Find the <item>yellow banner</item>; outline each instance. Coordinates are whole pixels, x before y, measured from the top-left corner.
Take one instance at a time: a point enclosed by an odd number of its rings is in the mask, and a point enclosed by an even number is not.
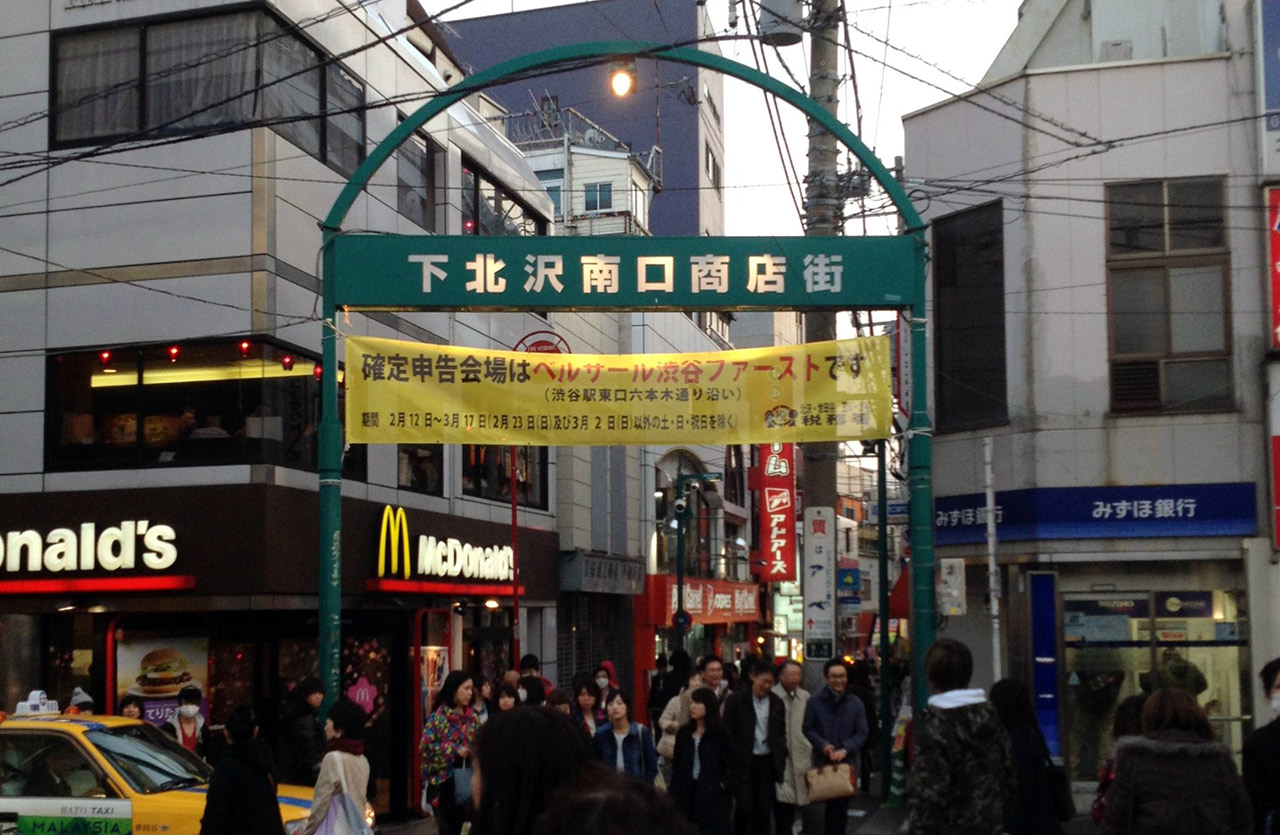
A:
[[[363,337],[346,338],[346,438],[351,443],[425,443],[531,445],[744,444],[885,439],[892,428],[890,349],[888,337],[867,337],[791,346],[688,354],[595,355],[504,352]]]

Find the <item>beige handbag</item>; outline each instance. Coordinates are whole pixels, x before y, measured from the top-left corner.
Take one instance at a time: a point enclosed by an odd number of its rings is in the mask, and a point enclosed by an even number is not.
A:
[[[851,797],[856,794],[856,771],[850,763],[844,762],[837,764],[830,764],[808,770],[805,776],[810,802],[815,803]]]
[[[656,746],[656,751],[658,755],[670,761],[674,761],[675,739],[676,734],[673,732],[664,732]]]

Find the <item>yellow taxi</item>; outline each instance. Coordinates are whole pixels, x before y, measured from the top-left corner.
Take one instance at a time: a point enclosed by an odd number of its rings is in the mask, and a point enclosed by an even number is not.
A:
[[[212,768],[149,723],[120,717],[47,715],[5,719],[0,725],[0,832],[22,835],[59,835],[63,833],[93,833],[97,835],[122,835],[152,833],[159,835],[198,835]],[[281,785],[279,792],[280,809],[287,835],[301,832],[310,812],[312,788]]]

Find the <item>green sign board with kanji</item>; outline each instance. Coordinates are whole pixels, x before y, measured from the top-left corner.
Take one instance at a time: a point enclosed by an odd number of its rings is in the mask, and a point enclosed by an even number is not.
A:
[[[519,237],[344,234],[333,238],[333,279],[340,305],[354,309],[557,310],[802,310],[905,307],[916,303],[913,277],[923,270],[924,249],[917,237]]]

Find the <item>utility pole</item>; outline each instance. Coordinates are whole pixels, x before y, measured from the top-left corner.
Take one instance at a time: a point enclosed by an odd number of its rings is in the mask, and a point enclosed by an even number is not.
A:
[[[837,236],[842,230],[843,202],[840,196],[837,172],[838,150],[836,137],[809,119],[808,170],[805,180],[805,236]],[[837,114],[839,76],[838,67],[838,6],[835,0],[814,0],[809,23],[811,55],[810,96],[817,104],[833,115]],[[803,445],[804,459],[804,501],[807,508],[837,508],[836,475],[839,445],[835,443],[807,443]],[[836,314],[832,312],[805,313],[805,341],[811,343],[836,339]],[[810,687],[822,681],[821,667],[826,658],[811,658],[806,645],[804,679]],[[805,582],[822,581],[831,584],[831,599],[834,599],[835,564],[821,577],[805,576]],[[832,640],[832,651],[839,656],[839,649]]]
[[[993,669],[993,682],[1002,679],[1001,645],[1000,640],[1000,609],[1001,583],[997,560],[997,542],[995,496],[993,472],[993,437],[989,435],[984,438],[984,474],[988,568],[988,587],[990,607]]]

